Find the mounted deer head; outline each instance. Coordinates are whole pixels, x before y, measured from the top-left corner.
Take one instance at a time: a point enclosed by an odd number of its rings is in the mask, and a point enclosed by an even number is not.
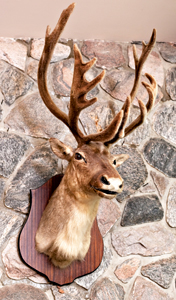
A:
[[[51,259],[54,265],[64,268],[70,264],[75,260],[83,260],[89,248],[90,242],[90,232],[92,225],[97,213],[99,202],[102,196],[109,199],[114,198],[116,194],[121,192],[123,188],[123,180],[115,168],[119,167],[129,156],[124,154],[114,156],[110,153],[109,149],[111,145],[129,134],[144,122],[145,118],[152,108],[157,94],[157,87],[155,79],[149,74],[146,75],[150,83],[142,82],[148,93],[149,99],[146,107],[139,99],[140,115],[130,125],[126,127],[127,122],[130,112],[130,107],[132,102],[136,95],[140,82],[140,77],[143,65],[155,43],[156,37],[155,29],[148,44],[143,43],[143,50],[140,58],[138,59],[135,46],[133,48],[135,64],[135,80],[131,93],[127,98],[121,110],[114,118],[107,128],[97,134],[83,135],[78,126],[79,116],[81,111],[96,102],[96,98],[87,101],[86,97],[87,93],[97,85],[105,75],[105,70],[90,82],[85,79],[85,73],[96,63],[96,57],[88,62],[84,63],[80,52],[75,43],[74,48],[74,53],[75,61],[73,79],[71,90],[69,114],[67,115],[58,108],[50,97],[47,87],[47,70],[54,48],[63,29],[75,5],[73,4],[63,11],[59,20],[53,32],[47,27],[44,49],[40,60],[38,72],[38,85],[41,97],[50,111],[70,129],[78,144],[77,149],[73,149],[54,138],[50,139],[51,148],[56,155],[62,159],[66,159],[69,163],[61,183],[52,196],[42,216],[36,236],[36,247],[39,252],[47,254]]]

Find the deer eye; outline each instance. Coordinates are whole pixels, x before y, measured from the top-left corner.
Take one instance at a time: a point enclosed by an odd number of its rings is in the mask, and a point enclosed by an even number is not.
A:
[[[76,160],[80,160],[84,158],[83,157],[80,153],[75,153],[75,158]]]
[[[84,160],[85,163],[87,163],[86,159],[79,153],[76,152],[75,155],[75,159],[78,160]]]

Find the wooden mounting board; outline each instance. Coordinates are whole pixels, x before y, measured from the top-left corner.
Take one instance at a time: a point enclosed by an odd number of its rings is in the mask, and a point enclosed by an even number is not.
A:
[[[19,240],[19,248],[21,256],[25,263],[32,268],[46,276],[52,282],[62,285],[67,284],[73,282],[75,278],[88,274],[92,272],[100,265],[103,255],[103,240],[101,235],[97,224],[97,220],[95,219],[91,232],[91,244],[88,252],[83,262],[77,261],[73,262],[70,266],[65,269],[60,269],[52,264],[49,259],[45,254],[41,254],[36,251],[35,246],[35,235],[43,212],[53,192],[60,183],[63,176],[64,175],[60,174],[53,177],[40,187],[34,190],[31,190],[31,208],[29,216],[26,223],[23,228],[20,235]]]

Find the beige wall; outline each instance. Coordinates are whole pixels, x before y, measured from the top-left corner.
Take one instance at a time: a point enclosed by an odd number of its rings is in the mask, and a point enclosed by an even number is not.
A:
[[[120,0],[75,0],[76,6],[74,13],[71,17],[63,35],[63,37],[82,39],[96,38],[100,39],[124,41],[148,39],[153,28],[157,28],[158,32],[158,41],[176,41],[176,0]],[[40,37],[44,36],[46,25],[50,24],[53,28],[62,10],[73,1],[70,0],[0,0],[1,13],[0,22],[0,36],[8,37]]]

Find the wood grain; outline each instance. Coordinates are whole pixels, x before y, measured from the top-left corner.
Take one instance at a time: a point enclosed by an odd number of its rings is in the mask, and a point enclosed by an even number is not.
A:
[[[91,244],[88,252],[83,262],[77,261],[73,262],[70,266],[65,269],[60,269],[52,264],[49,259],[45,254],[41,254],[36,251],[35,246],[35,235],[43,212],[46,206],[51,195],[56,188],[60,183],[64,175],[60,174],[53,177],[49,180],[43,185],[37,189],[31,191],[31,208],[29,216],[26,223],[23,228],[20,235],[19,240],[19,248],[21,256],[25,263],[32,268],[46,276],[52,282],[62,285],[70,283],[76,278],[90,273],[94,271],[100,264],[102,259],[103,253],[103,240],[101,235],[97,224],[97,220],[95,219],[91,232]]]

